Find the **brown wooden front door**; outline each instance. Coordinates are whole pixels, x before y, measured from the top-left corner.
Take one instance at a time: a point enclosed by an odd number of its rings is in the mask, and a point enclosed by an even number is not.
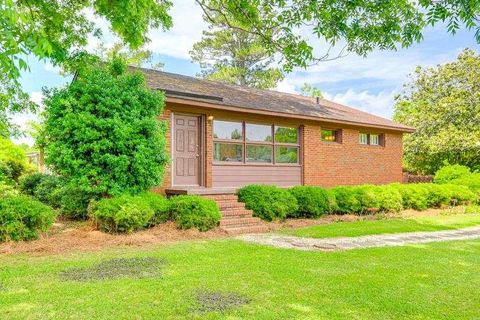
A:
[[[173,141],[174,145],[173,152],[173,185],[185,185],[198,186],[200,179],[199,169],[200,167],[200,117],[175,114],[174,117],[174,134]]]

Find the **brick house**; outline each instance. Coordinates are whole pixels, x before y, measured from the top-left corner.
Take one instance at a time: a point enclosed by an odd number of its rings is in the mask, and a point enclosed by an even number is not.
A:
[[[328,100],[214,82],[176,74],[142,69],[151,88],[164,91],[166,95],[166,106],[161,118],[168,123],[167,144],[171,158],[162,186],[157,187],[158,192],[173,194],[195,193],[226,198],[231,197],[236,188],[249,184],[274,184],[279,186],[310,185],[329,187],[338,185],[379,184],[402,181],[402,137],[404,133],[413,132],[412,128]]]

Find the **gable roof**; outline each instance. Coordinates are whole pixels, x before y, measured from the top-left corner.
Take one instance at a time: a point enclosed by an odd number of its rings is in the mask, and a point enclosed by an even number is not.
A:
[[[354,125],[368,126],[406,132],[414,132],[413,128],[349,107],[324,99],[319,99],[318,104],[315,98],[269,90],[265,90],[195,78],[178,74],[140,68],[146,77],[147,84],[153,89],[165,91],[167,98],[177,98],[200,102],[204,102],[221,106],[241,108],[252,112],[267,111],[276,113],[281,116],[296,117],[300,116],[322,121],[345,123],[350,123]]]

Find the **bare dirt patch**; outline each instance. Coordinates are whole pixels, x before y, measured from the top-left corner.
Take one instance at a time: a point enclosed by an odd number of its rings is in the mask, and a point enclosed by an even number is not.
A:
[[[213,292],[198,292],[196,297],[196,301],[198,305],[194,310],[195,311],[203,313],[208,312],[224,312],[229,309],[242,306],[249,303],[251,300],[237,293],[233,292],[221,292],[215,291]]]
[[[160,258],[148,257],[136,257],[132,258],[117,258],[103,261],[90,267],[84,268],[72,268],[65,270],[59,274],[60,279],[64,281],[77,281],[82,282],[108,280],[127,277],[139,279],[140,278],[160,276],[162,269],[166,263],[166,260]]]
[[[163,244],[168,244],[179,241],[199,239],[206,239],[223,238],[228,236],[226,233],[218,228],[206,232],[202,232],[193,229],[187,230],[178,230],[173,222],[162,224],[146,230],[127,235],[123,234],[114,235],[95,230],[94,226],[87,222],[58,221],[53,227],[48,235],[43,235],[40,239],[32,241],[10,242],[0,244],[0,254],[10,254],[27,253],[37,255],[60,254],[75,251],[96,251],[108,248],[125,247],[145,247]]]

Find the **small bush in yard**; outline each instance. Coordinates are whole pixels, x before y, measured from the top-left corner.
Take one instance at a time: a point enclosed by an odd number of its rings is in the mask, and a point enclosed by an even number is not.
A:
[[[33,196],[37,187],[45,178],[49,176],[48,174],[40,173],[32,173],[34,174],[26,175],[22,176],[19,181],[19,190],[23,193],[27,195]]]
[[[18,195],[18,191],[12,186],[1,181],[0,182],[0,198],[1,198]]]
[[[154,215],[150,222],[151,225],[156,225],[171,220],[169,201],[164,197],[159,195],[152,192],[145,192],[138,195],[137,197],[141,198],[144,202],[148,204],[154,211]]]
[[[0,199],[0,241],[15,240],[13,241],[25,240],[29,240],[38,238],[39,233],[47,231],[53,223],[55,218],[55,211],[51,208],[40,202],[25,196],[13,196]]]
[[[247,208],[253,211],[255,216],[265,220],[270,221],[278,219],[282,220],[289,216],[294,216],[298,209],[297,199],[287,190],[275,186],[267,185],[249,185],[238,190],[238,197],[240,201],[244,202]]]
[[[99,198],[98,195],[88,191],[82,190],[79,188],[72,185],[66,185],[54,191],[53,197],[57,200],[61,215],[69,219],[78,219],[82,220],[87,218],[87,212],[88,206],[91,201]]]
[[[154,210],[150,207],[148,203],[144,202],[141,198],[127,195],[117,197],[104,199],[92,202],[89,209],[90,211],[90,215],[101,230],[113,233],[130,233],[136,230],[142,229],[148,225],[154,215]]]
[[[465,166],[456,164],[457,165],[448,165],[443,167],[436,172],[434,178],[434,182],[437,183],[441,184],[448,183],[453,180],[466,176],[467,176],[472,173],[471,172],[469,168]]]
[[[424,185],[420,184],[409,184],[405,185],[399,184],[392,185],[399,191],[402,196],[402,203],[404,208],[419,210],[426,210],[428,207],[428,198],[427,200],[428,190]]]
[[[35,189],[33,193],[34,197],[40,201],[57,209],[60,205],[60,200],[56,191],[63,186],[63,182],[61,178],[53,175],[44,175],[42,179],[38,184]]]
[[[480,173],[473,173],[469,175],[468,175],[449,181],[449,184],[461,185],[467,187],[479,195],[480,195]]]
[[[316,218],[322,216],[320,215],[331,213],[334,209],[335,205],[334,200],[331,193],[327,190],[322,188],[309,186],[297,186],[290,189],[290,193],[296,198],[298,205],[298,210],[291,216],[298,218],[300,217],[305,218]]]
[[[356,190],[351,187],[344,187],[340,186],[342,187],[337,187],[332,189],[334,194],[337,205],[337,211],[340,213],[348,214],[360,212],[362,208],[362,204],[358,198]]]
[[[377,205],[379,210],[385,212],[397,212],[403,209],[403,202],[402,197],[399,191],[389,185],[383,185],[381,186],[373,186],[373,191],[376,197]]]
[[[221,218],[221,214],[215,202],[215,201],[198,196],[181,195],[170,198],[170,212],[178,227],[182,229],[196,228],[201,231],[206,231],[217,226]]]

